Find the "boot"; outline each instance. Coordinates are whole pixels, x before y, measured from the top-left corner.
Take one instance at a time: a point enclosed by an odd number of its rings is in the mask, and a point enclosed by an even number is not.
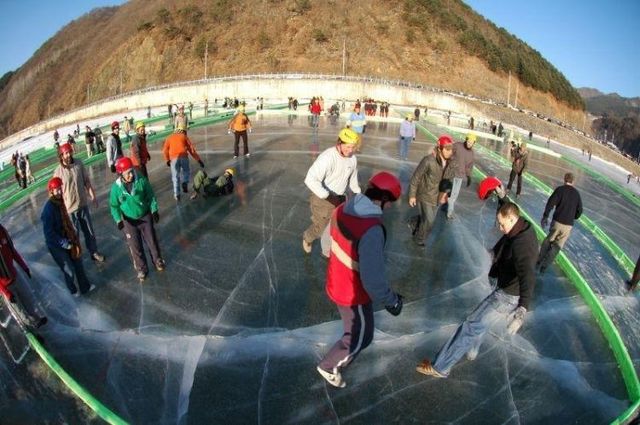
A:
[[[546,254],[540,262],[540,274],[544,274],[549,265],[552,264],[555,258],[560,251],[560,247],[555,243],[551,243],[549,248]]]
[[[184,193],[188,193],[188,184],[187,182],[183,182],[182,185],[182,190]]]

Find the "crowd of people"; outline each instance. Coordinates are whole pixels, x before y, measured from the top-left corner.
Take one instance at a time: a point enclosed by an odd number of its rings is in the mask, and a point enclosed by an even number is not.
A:
[[[366,118],[357,102],[345,128],[340,130],[335,144],[319,154],[307,172],[304,182],[310,192],[311,223],[301,236],[304,254],[312,254],[315,240],[320,240],[320,253],[327,258],[326,293],[337,308],[343,323],[343,334],[317,364],[317,372],[331,385],[341,388],[347,386],[342,372],[372,342],[374,331],[374,304],[380,304],[393,316],[401,315],[404,297],[392,288],[386,276],[384,248],[388,236],[383,220],[385,210],[402,197],[401,182],[394,174],[385,171],[374,174],[362,190],[359,182],[357,154],[366,128]],[[518,179],[516,197],[521,195],[521,179],[527,165],[526,143],[514,143],[511,148],[512,170],[506,190],[498,179],[490,177],[479,183],[478,196],[484,200],[494,195],[499,202],[495,220],[502,235],[490,252],[492,259],[488,277],[496,282],[494,289],[462,322],[432,361],[426,358],[416,366],[419,373],[445,379],[455,364],[465,355],[470,361],[477,357],[484,335],[496,323],[501,322],[507,333],[514,334],[520,329],[531,306],[537,273],[544,273],[565,244],[574,223],[582,213],[582,203],[571,173],[565,173],[563,184],[548,199],[540,224],[546,229],[552,211],[550,230],[540,249],[532,224],[522,217],[519,207],[508,198],[513,180]],[[45,244],[54,262],[60,269],[69,292],[78,297],[94,289],[85,272],[82,260],[83,252],[95,263],[105,263],[106,257],[98,248],[89,206],[99,207],[95,191],[82,161],[74,157],[73,145],[68,143],[58,146],[59,163],[47,185],[48,197],[41,214]],[[166,267],[155,231],[160,215],[157,199],[148,178],[146,164],[150,161],[145,124],[137,121],[128,154],[123,149],[119,121],[113,121],[106,145],[106,162],[114,177],[109,196],[109,211],[128,248],[137,278],[143,282],[150,269],[144,248],[150,253],[152,268],[161,273]],[[411,176],[406,194],[408,205],[417,211],[407,222],[414,244],[420,249],[426,249],[426,240],[441,210],[449,220],[455,220],[454,208],[463,184],[469,189],[474,165],[475,134],[469,133],[462,142],[444,134],[438,138],[435,148],[424,155]],[[204,163],[187,135],[189,123],[182,105],[172,120],[175,130],[164,142],[162,153],[171,173],[174,197],[178,202],[182,193],[189,193],[189,155],[202,167],[195,174],[190,199],[225,196],[233,193],[235,169],[227,167],[222,175],[208,177]],[[30,278],[29,267],[15,249],[6,230],[0,226],[0,292],[13,301],[16,275],[15,261]],[[234,135],[234,159],[239,156],[239,139],[243,139],[245,157],[249,155],[246,132],[251,132],[251,122],[240,105],[227,127]],[[400,126],[399,159],[406,160],[410,143],[416,139],[414,114],[407,114]],[[27,308],[27,322],[41,327],[47,320],[32,308]],[[626,284],[629,291],[637,288],[640,272],[638,263],[633,275]],[[312,101],[310,112],[323,109],[322,98]],[[80,231],[84,238],[84,250],[80,241]]]

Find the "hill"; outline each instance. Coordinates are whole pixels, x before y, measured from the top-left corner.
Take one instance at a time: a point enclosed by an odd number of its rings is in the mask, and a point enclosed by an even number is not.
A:
[[[583,100],[563,76],[535,50],[479,15],[459,0],[391,0],[384,2],[345,2],[333,0],[186,0],[178,2],[167,0],[132,0],[122,6],[97,9],[67,25],[41,47],[27,63],[7,78],[0,92],[0,137],[64,111],[123,92],[179,81],[203,78],[206,55],[208,76],[263,72],[285,72],[342,73],[344,45],[346,73],[406,80],[506,102],[508,73],[512,74],[511,99],[514,103],[516,80],[519,84],[518,106],[576,123],[582,123]]]

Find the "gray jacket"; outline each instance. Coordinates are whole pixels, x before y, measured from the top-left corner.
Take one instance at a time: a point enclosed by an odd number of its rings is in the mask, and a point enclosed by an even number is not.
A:
[[[474,163],[475,158],[473,149],[467,149],[464,142],[458,142],[454,144],[454,156],[456,164],[455,177],[460,178],[470,177],[473,169]]]
[[[109,166],[114,165],[117,159],[123,156],[122,145],[119,137],[116,137],[112,132],[108,137],[106,147],[106,155],[107,161]]]

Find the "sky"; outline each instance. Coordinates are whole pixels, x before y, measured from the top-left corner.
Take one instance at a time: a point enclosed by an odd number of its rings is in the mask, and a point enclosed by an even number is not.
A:
[[[563,74],[574,87],[591,87],[606,93],[616,92],[624,97],[636,97],[640,96],[640,43],[640,0],[535,0],[463,0],[477,12],[524,41],[539,52]],[[0,19],[0,75],[16,69],[29,59],[40,46],[68,23],[96,7],[122,4],[126,0],[1,0],[3,12]]]
[[[499,27],[504,28],[536,50],[562,73],[575,88],[586,87],[595,88],[604,93],[615,92],[625,97],[640,97],[640,11],[640,0],[617,0],[613,1],[597,0],[462,0],[469,6]]]

